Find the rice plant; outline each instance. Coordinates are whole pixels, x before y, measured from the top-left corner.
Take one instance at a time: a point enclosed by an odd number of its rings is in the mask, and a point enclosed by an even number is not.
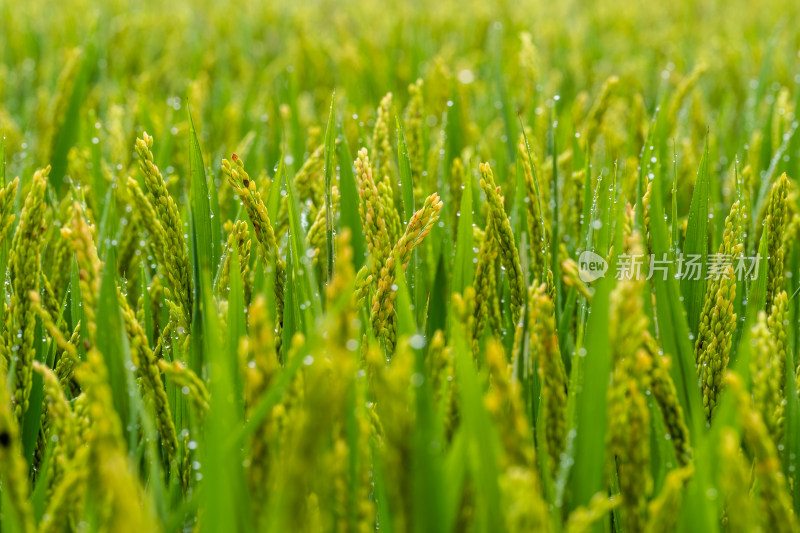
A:
[[[786,0],[641,3],[630,0],[582,2],[388,2],[308,0],[290,3],[124,0],[0,1],[0,381],[0,532],[523,532],[800,531],[800,368],[798,354],[800,327],[800,35],[795,28],[800,4]]]

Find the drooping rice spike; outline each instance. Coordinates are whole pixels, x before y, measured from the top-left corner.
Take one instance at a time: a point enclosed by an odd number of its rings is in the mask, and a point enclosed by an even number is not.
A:
[[[338,265],[331,280],[325,287],[326,297],[328,304],[328,313],[332,314],[336,310],[336,321],[341,325],[337,336],[343,331],[347,332],[352,328],[351,321],[355,319],[358,310],[362,309],[360,301],[359,287],[360,281],[354,269],[354,252],[351,243],[352,234],[349,228],[344,228],[336,237],[335,247]],[[342,340],[344,344],[356,336],[356,332],[349,337]]]
[[[771,310],[775,297],[784,287],[784,263],[785,255],[783,240],[788,220],[787,211],[787,194],[789,186],[789,180],[784,172],[773,185],[765,207],[765,216],[764,221],[765,227],[768,232],[768,241],[767,246],[768,260],[766,309]]]
[[[125,277],[130,280],[137,279],[139,264],[140,243],[141,243],[140,231],[136,222],[132,220],[123,219],[122,239],[118,246],[118,260],[117,265],[119,275]]]
[[[78,355],[77,346],[80,339],[81,323],[78,322],[68,342],[63,337],[60,339],[53,334],[57,329],[48,327],[48,332],[51,334],[61,350],[55,368],[55,372],[60,382],[62,389],[66,391],[70,391],[73,384],[74,372],[75,367],[81,363]]]
[[[76,202],[73,207],[73,216],[70,228],[61,228],[62,235],[70,241],[75,253],[79,277],[79,284],[81,293],[83,313],[87,323],[86,329],[90,340],[95,341],[97,326],[96,313],[99,290],[101,262],[98,257],[92,234],[92,229],[85,220],[81,206]]]
[[[689,432],[677,392],[669,372],[670,359],[661,353],[655,340],[645,331],[645,346],[651,358],[652,363],[649,377],[651,390],[661,412],[663,421],[679,463],[684,466],[690,463],[692,459],[692,452]]]
[[[54,476],[50,482],[52,486],[57,485],[60,477],[64,475],[67,470],[67,466],[80,445],[78,437],[75,416],[69,404],[56,374],[45,365],[35,361],[34,370],[43,377],[43,391],[47,409],[46,414],[49,438],[56,443],[52,461],[55,467]]]
[[[643,334],[648,328],[648,319],[644,309],[644,305],[642,297],[645,279],[634,276],[630,279],[624,279],[619,282],[610,296],[610,344],[612,348],[612,357],[615,365],[621,360],[627,357],[634,357],[642,345],[644,339]],[[641,255],[643,251],[641,243],[641,235],[638,231],[631,235],[626,252],[631,256]]]
[[[710,255],[710,261],[716,262],[709,266],[710,278],[701,315],[695,349],[698,374],[701,380],[704,409],[707,420],[711,420],[715,409],[730,355],[732,336],[736,326],[736,313],[734,313],[734,304],[736,296],[736,279],[733,265],[743,252],[742,227],[739,210],[739,202],[734,202],[726,219],[723,240],[715,257]]]
[[[47,247],[48,251],[46,255],[50,260],[48,275],[50,281],[53,287],[62,291],[69,283],[69,277],[71,272],[73,259],[73,252],[69,241],[62,236],[60,230],[60,225],[69,225],[72,218],[73,203],[70,199],[65,197],[59,210],[59,220],[54,222],[55,228],[52,239]]]
[[[751,329],[751,366],[753,405],[760,415],[776,447],[781,443],[784,427],[784,407],[785,359],[786,354],[784,325],[782,318],[786,314],[788,303],[786,293],[781,291],[769,317],[763,311],[759,313],[757,321]],[[778,336],[782,336],[782,348],[777,345],[780,341]]]
[[[743,440],[754,459],[754,471],[758,479],[766,530],[782,533],[789,533],[797,530],[798,525],[793,509],[788,485],[781,468],[781,462],[775,445],[761,415],[752,408],[751,398],[747,393],[741,378],[736,373],[727,373],[726,382],[733,390],[739,422],[742,427]]]
[[[429,233],[439,217],[443,204],[437,193],[434,193],[427,197],[423,205],[411,218],[403,234],[395,245],[392,255],[398,258],[404,269],[407,267],[413,251]]]
[[[482,237],[479,247],[474,285],[476,290],[475,328],[473,332],[473,339],[479,340],[483,334],[487,322],[491,325],[493,333],[499,337],[501,332],[502,322],[498,292],[496,270],[496,265],[498,258],[498,245],[492,225],[492,219],[488,220],[485,234]]]
[[[452,381],[453,377],[454,364],[452,350],[446,344],[445,337],[442,330],[437,330],[434,334],[429,345],[427,358],[432,382],[431,385],[434,403],[439,406],[443,396],[447,381]]]
[[[85,499],[86,483],[88,475],[88,469],[86,464],[88,453],[86,448],[81,448],[71,460],[59,482],[54,488],[46,510],[38,529],[39,533],[59,533],[63,531],[64,524],[69,522],[70,515],[79,516],[79,512],[83,507],[83,500]]]
[[[145,395],[153,401],[156,417],[156,424],[161,435],[162,443],[165,449],[168,461],[177,465],[178,453],[178,439],[167,395],[162,381],[157,359],[151,349],[146,335],[142,327],[137,320],[134,312],[130,307],[124,295],[118,291],[118,299],[125,327],[130,344],[131,358],[136,368],[136,373],[141,379]]]
[[[588,301],[591,302],[593,294],[593,289],[586,284],[580,277],[580,269],[577,263],[571,259],[567,259],[563,261],[561,266],[562,280],[567,287],[572,287],[576,289],[576,291]]]
[[[35,355],[35,314],[30,297],[31,292],[38,292],[41,268],[42,237],[44,233],[45,193],[50,167],[35,171],[30,189],[20,216],[19,224],[11,244],[9,263],[10,278],[13,291],[10,301],[10,327],[6,330],[5,345],[10,351],[11,363],[16,360],[16,364],[12,395],[13,409],[17,420],[21,421],[27,409],[32,386],[33,362]]]
[[[381,276],[378,282],[378,286],[372,301],[371,320],[376,336],[381,336],[387,345],[387,349],[392,353],[395,342],[394,319],[394,302],[397,294],[394,287],[395,265],[396,260],[406,270],[412,253],[430,231],[434,223],[438,220],[442,205],[438,195],[434,193],[427,198],[422,208],[414,214],[408,224],[404,233],[395,246],[381,271]]]
[[[771,367],[777,374],[778,400],[770,423],[774,442],[778,446],[783,438],[785,426],[785,416],[786,394],[785,395],[787,353],[789,348],[788,339],[789,315],[789,299],[785,290],[781,290],[774,296],[772,308],[767,319],[769,331],[775,350],[772,355]]]
[[[167,248],[164,229],[151,203],[139,186],[138,182],[134,178],[128,178],[127,187],[135,207],[134,211],[137,222],[142,228],[146,229],[150,243],[150,248],[158,263],[164,270],[165,275],[169,278],[168,265],[165,255]]]
[[[705,64],[699,63],[692,71],[689,75],[684,77],[678,85],[669,101],[665,116],[669,122],[668,134],[672,132],[674,127],[677,122],[676,119],[679,115],[680,109],[686,97],[696,85],[702,75],[708,69]]]
[[[481,176],[480,184],[486,195],[489,205],[489,215],[493,222],[493,228],[499,244],[498,252],[506,272],[509,284],[511,314],[512,323],[516,324],[520,318],[527,294],[524,278],[517,249],[509,220],[505,212],[498,188],[495,184],[493,175],[489,164],[483,162],[480,166]]]
[[[460,323],[463,324],[466,337],[466,343],[472,347],[473,357],[476,363],[479,351],[478,339],[473,336],[474,327],[476,320],[476,294],[474,289],[470,285],[464,289],[463,294],[454,293],[453,298],[453,310]]]
[[[52,317],[59,317],[61,306],[60,302],[55,290],[45,274],[42,271],[41,276],[42,295],[41,296],[48,314]],[[61,321],[61,325],[66,326],[65,322]]]
[[[41,320],[44,327],[55,341],[60,349],[69,352],[70,357],[78,358],[77,351],[73,343],[69,342],[64,336],[63,332],[55,323],[50,312],[42,307],[40,295],[32,290],[29,294],[32,308],[36,314]]]
[[[611,76],[603,85],[600,93],[592,107],[588,113],[584,123],[585,131],[584,135],[587,142],[592,145],[603,121],[604,116],[609,108],[609,101],[616,87],[619,83],[619,78],[616,76]]]
[[[670,471],[667,475],[660,493],[648,504],[648,518],[644,531],[648,533],[669,533],[675,530],[680,511],[684,488],[694,471],[694,466],[688,465],[676,470]]]
[[[650,415],[645,394],[649,386],[647,369],[651,364],[650,357],[643,349],[637,352],[626,356],[616,364],[608,394],[608,450],[611,455],[611,465],[616,467],[620,492],[623,499],[623,519],[629,531],[639,531],[643,529],[647,511],[647,504],[652,488],[652,480],[650,468]]]
[[[0,189],[0,245],[6,242],[6,236],[8,231],[15,219],[13,211],[14,203],[16,197],[19,181],[18,177]]]
[[[621,503],[621,498],[617,497],[609,497],[602,493],[597,493],[591,499],[588,506],[584,507],[578,507],[570,514],[565,527],[566,533],[588,533],[593,530],[596,524]]]
[[[79,368],[78,377],[85,394],[85,407],[88,424],[85,440],[88,447],[88,477],[91,481],[88,491],[102,494],[106,506],[100,516],[100,527],[110,531],[119,531],[150,530],[154,527],[153,518],[149,511],[147,501],[143,496],[143,490],[130,468],[128,461],[121,422],[113,406],[112,393],[103,357],[96,349],[92,348],[87,352],[87,362]]]
[[[720,463],[725,465],[720,474],[720,488],[725,497],[725,514],[723,518],[723,523],[732,533],[747,533],[757,530],[758,526],[759,514],[755,508],[757,504],[750,491],[752,484],[752,469],[741,445],[741,437],[733,428],[727,427],[721,430],[720,441]]]
[[[8,507],[3,509],[3,513],[13,513],[14,519],[20,525],[22,533],[33,533],[35,529],[28,477],[28,465],[23,455],[21,435],[19,424],[6,388],[7,379],[5,372],[0,375],[0,478],[2,482],[4,497],[8,503]]]
[[[518,157],[521,162],[525,180],[525,197],[527,230],[530,247],[530,254],[531,270],[536,278],[541,278],[543,269],[550,266],[545,264],[546,249],[549,238],[549,233],[546,213],[542,212],[547,202],[543,189],[543,184],[539,182],[539,196],[537,196],[537,188],[534,179],[534,170],[531,166],[524,137],[520,134],[517,150]],[[542,222],[546,225],[543,229]]]
[[[395,203],[395,173],[392,165],[393,155],[390,139],[390,126],[392,122],[390,116],[392,105],[392,93],[388,93],[381,101],[378,107],[372,141],[372,151],[376,176],[375,181],[379,200],[383,207],[389,241],[393,243],[399,238],[402,230],[400,218]]]
[[[683,466],[691,461],[692,453],[689,440],[689,432],[675,387],[668,370],[669,366],[669,359],[663,355],[655,339],[651,336],[648,328],[649,321],[645,312],[643,299],[645,280],[641,278],[635,278],[621,280],[611,294],[610,326],[610,340],[614,369],[621,368],[621,380],[631,371],[620,367],[632,365],[631,360],[638,361],[636,369],[641,372],[634,375],[638,383],[637,388],[640,392],[652,393],[660,409],[665,427],[669,433],[678,460]],[[627,251],[632,257],[643,253],[640,233],[636,230],[627,237]],[[615,394],[624,395],[624,383]],[[627,415],[623,412],[619,416],[623,418]],[[621,411],[625,408],[617,406]]]
[[[537,472],[529,468],[511,467],[501,474],[499,481],[504,513],[506,531],[513,533],[521,533],[532,531],[546,533],[552,530],[547,505],[541,496]]]
[[[371,273],[375,284],[380,279],[381,271],[391,252],[393,244],[387,224],[387,217],[384,204],[381,202],[367,151],[364,147],[359,152],[354,164],[360,197],[359,210],[369,252]]]
[[[286,280],[286,265],[285,260],[281,258],[278,242],[263,199],[255,184],[244,169],[244,164],[239,157],[233,154],[230,161],[223,159],[222,170],[244,205],[254,229],[260,257],[266,269],[270,268],[274,269],[275,275],[274,291],[276,302],[276,333],[275,337],[276,349],[281,353],[284,305],[284,291]]]
[[[554,304],[546,292],[547,288],[544,283],[532,289],[529,300],[530,307],[529,316],[529,328],[531,332],[531,345],[534,350],[533,356],[537,362],[539,378],[542,385],[543,418],[545,426],[546,443],[544,449],[548,452],[551,474],[555,475],[566,445],[567,425],[567,378],[560,352],[555,322]]]
[[[157,363],[159,369],[165,376],[169,380],[178,387],[183,390],[197,410],[198,415],[203,418],[209,407],[210,397],[204,382],[190,369],[186,365],[179,361],[168,362],[163,359],[159,359]]]
[[[239,259],[241,277],[244,284],[245,292],[245,302],[249,301],[252,288],[250,282],[250,257],[251,243],[247,222],[240,220],[227,226],[228,236],[225,248],[224,259],[217,282],[217,289],[221,295],[227,295],[229,288],[231,255],[235,246]]]
[[[152,199],[152,203],[163,231],[165,249],[164,258],[166,275],[170,282],[170,289],[178,311],[173,318],[178,324],[179,339],[189,334],[192,319],[193,294],[192,289],[192,269],[189,259],[188,248],[184,238],[185,232],[177,205],[168,192],[164,179],[155,163],[152,151],[153,138],[144,132],[141,139],[137,139],[136,144],[139,166]]]
[[[535,449],[532,437],[532,432],[526,417],[520,393],[520,385],[518,380],[511,379],[511,368],[507,361],[501,345],[495,340],[487,342],[486,353],[486,362],[491,382],[490,389],[484,399],[487,409],[497,423],[507,458],[507,465],[535,469]]]
[[[354,292],[354,298],[357,308],[361,308],[366,301],[369,295],[369,291],[373,280],[370,271],[365,264],[358,272],[356,276]]]

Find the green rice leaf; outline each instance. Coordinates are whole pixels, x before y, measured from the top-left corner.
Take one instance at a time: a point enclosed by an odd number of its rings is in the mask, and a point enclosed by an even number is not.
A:
[[[195,266],[209,271],[218,264],[221,253],[221,247],[218,238],[214,238],[212,230],[210,198],[205,171],[205,167],[194,124],[191,114],[187,111],[190,126],[189,135],[190,166],[191,176],[191,202],[193,229],[195,236],[194,242],[196,247],[195,254]]]
[[[702,408],[700,390],[695,365],[694,347],[691,338],[687,321],[687,314],[680,302],[681,295],[676,278],[675,265],[668,262],[666,274],[653,275],[658,312],[656,318],[664,351],[673,358],[670,372],[684,412],[688,418],[687,423],[693,435],[699,434],[703,425],[704,416]],[[651,208],[653,214],[650,218],[652,252],[657,259],[669,258],[669,239],[660,195],[653,193]],[[660,172],[654,176],[653,191],[661,190]],[[705,283],[705,276],[701,277],[700,285]],[[693,285],[689,285],[692,291],[699,288]],[[694,195],[700,194],[696,186]],[[702,218],[707,224],[707,216]],[[702,298],[700,304],[702,309]]]
[[[339,142],[337,146],[337,153],[339,165],[339,186],[341,198],[339,221],[340,228],[349,228],[351,233],[351,243],[354,255],[354,265],[357,270],[364,264],[367,250],[366,242],[358,209],[360,203],[353,166],[353,159],[345,136],[340,124],[339,129]]]
[[[789,451],[781,456],[784,462],[784,471],[789,473],[794,482],[791,486],[795,513],[800,512],[800,487],[797,476],[800,460],[797,453],[791,452],[800,450],[800,400],[794,374],[797,368],[797,362],[795,352],[791,349],[787,351],[785,377],[786,377],[785,390],[786,405],[785,412],[786,424],[784,449]]]
[[[50,440],[47,444],[41,466],[40,473],[34,487],[31,497],[34,515],[34,520],[39,523],[46,509],[48,487],[52,478],[51,469],[50,471],[56,441]]]
[[[604,489],[606,413],[608,378],[611,371],[611,356],[609,344],[609,298],[613,280],[610,276],[599,279],[594,288],[594,292],[583,345],[587,351],[582,363],[583,373],[577,388],[575,403],[576,422],[575,431],[575,463],[573,469],[573,508],[582,505],[587,505],[593,496]]]
[[[757,275],[756,279],[750,281],[748,288],[747,301],[745,317],[744,331],[749,331],[757,318],[759,311],[765,310],[766,302],[767,281],[768,267],[768,247],[769,229],[768,225],[764,225],[756,257],[757,263]]]
[[[80,116],[81,109],[85,102],[89,86],[90,78],[97,63],[97,55],[93,41],[88,41],[84,49],[78,73],[71,90],[66,111],[60,128],[54,138],[51,160],[52,168],[49,179],[50,183],[54,190],[60,193],[63,188],[63,180],[67,170],[69,150],[75,145],[79,135],[79,128],[81,123]]]
[[[416,423],[412,440],[412,456],[411,460],[413,491],[413,522],[415,531],[444,532],[444,516],[438,511],[443,507],[442,496],[445,484],[442,476],[439,452],[431,443],[439,441],[443,436],[436,424],[430,381],[423,377],[421,383],[415,386]],[[420,376],[426,376],[426,365],[422,350],[417,343],[423,338],[416,333],[416,322],[411,309],[411,301],[402,266],[398,264],[395,268],[395,282],[397,286],[397,335],[410,340],[415,356],[415,372]]]
[[[705,147],[698,172],[688,218],[685,243],[683,253],[686,260],[699,256],[700,270],[700,276],[696,279],[689,279],[688,276],[681,280],[681,293],[684,299],[688,324],[693,336],[696,336],[705,296],[708,246],[709,186],[709,169],[708,139],[706,136]],[[654,187],[654,191],[660,190]],[[654,193],[654,197],[659,195]]]
[[[139,265],[140,267],[139,272],[140,292],[142,299],[142,307],[144,319],[142,325],[146,334],[148,341],[152,343],[154,332],[154,326],[152,312],[150,293],[148,286],[148,278],[144,266],[144,261],[140,261]]]
[[[247,493],[245,489],[240,448],[233,449],[226,446],[230,435],[234,434],[243,422],[236,404],[235,386],[236,359],[230,358],[221,341],[223,336],[216,310],[209,270],[201,269],[200,274],[200,294],[204,296],[201,305],[204,332],[208,333],[203,336],[203,351],[208,367],[209,378],[210,408],[203,427],[205,447],[202,451],[205,487],[215,487],[215,490],[203,490],[204,511],[203,531],[215,532],[224,530],[237,531],[249,522],[246,512]]]
[[[314,320],[321,315],[321,305],[320,296],[315,279],[314,272],[306,248],[306,236],[300,222],[300,210],[293,190],[292,179],[286,178],[289,225],[289,246],[292,250],[293,266],[292,272],[296,301],[300,310],[301,330],[306,334],[311,331],[314,326]]]
[[[325,197],[326,219],[326,250],[327,282],[329,283],[333,275],[334,263],[333,231],[334,227],[333,219],[332,188],[332,184],[334,172],[335,148],[335,92],[331,98],[330,112],[327,126],[324,150],[325,165]]]
[[[528,161],[531,168],[539,215],[539,223],[541,228],[545,228],[546,226],[544,222],[544,212],[542,208],[541,193],[536,170],[531,152],[530,145],[524,126],[522,124],[520,116],[520,125],[525,145]],[[544,264],[546,269],[549,264],[548,255],[549,257],[550,244],[545,236],[544,241]],[[544,269],[540,279],[547,279],[546,271]]]
[[[124,329],[117,296],[116,275],[116,252],[113,247],[109,247],[105,257],[104,266],[101,279],[97,316],[98,321],[96,339],[96,346],[102,355],[108,372],[109,382],[112,391],[113,407],[120,419],[122,428],[128,438],[129,444],[135,443],[138,437],[131,423],[131,396],[137,392],[128,388],[132,382],[130,372],[131,364],[128,338]]]
[[[228,295],[227,340],[227,346],[229,361],[234,362],[239,361],[239,341],[247,335],[243,284],[241,276],[238,249],[235,245],[231,251],[230,274],[230,279]],[[244,403],[245,391],[240,372],[236,365],[232,364],[231,374],[236,402],[237,414],[239,419],[244,419]]]
[[[407,224],[410,217],[414,212],[414,193],[409,156],[403,127],[399,117],[396,117],[396,127],[398,143],[398,150],[400,177],[400,186],[402,194],[402,200],[400,213],[404,224]]]
[[[468,458],[471,473],[475,480],[476,522],[479,531],[502,531],[504,527],[502,520],[500,491],[498,485],[499,463],[498,465],[499,443],[495,429],[481,400],[483,396],[472,358],[472,353],[466,342],[466,337],[460,324],[453,320],[451,324],[451,335],[456,363],[456,368],[460,386],[458,392],[463,410],[462,422],[467,440]]]
[[[32,467],[34,463],[33,459],[37,441],[39,437],[42,417],[41,417],[43,406],[43,379],[39,373],[33,372],[31,392],[29,399],[29,406],[23,417],[22,426],[22,439],[23,451],[28,464]],[[36,348],[35,359],[40,362],[46,364],[48,346],[43,342],[36,342]],[[37,317],[34,338],[41,339],[43,329],[40,321]]]
[[[473,224],[473,188],[471,179],[466,179],[464,189],[462,193],[458,220],[453,277],[451,289],[453,292],[462,293],[466,287],[472,285],[474,275]]]
[[[296,293],[297,289],[294,278],[295,262],[295,253],[292,246],[287,247],[286,262],[286,280],[284,296],[285,305],[284,310],[282,340],[283,346],[290,346],[291,340],[293,335],[302,328],[299,312]],[[270,275],[269,278],[270,283],[267,287],[271,287],[274,282],[274,275]],[[274,311],[274,301],[272,306]]]
[[[284,155],[281,153],[278,169],[269,188],[266,204],[268,215],[271,221],[277,221],[278,219],[279,208],[281,201],[281,191],[282,185],[285,180]]]
[[[71,321],[70,326],[74,329],[78,323],[86,324],[85,317],[83,311],[78,269],[76,260],[74,256],[71,262],[70,291],[70,313]],[[82,327],[80,333],[81,342],[79,343],[78,350],[80,356],[82,360],[86,360],[85,346],[85,342],[88,338],[87,328]]]

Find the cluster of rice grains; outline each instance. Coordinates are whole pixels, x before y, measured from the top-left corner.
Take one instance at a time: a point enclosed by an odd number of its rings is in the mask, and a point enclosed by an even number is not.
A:
[[[446,34],[486,33],[486,42],[439,50],[419,68],[365,62],[367,45],[353,45],[349,18],[292,19],[295,27],[317,28],[330,51],[318,56],[312,37],[300,39],[262,74],[219,46],[211,56],[181,52],[138,77],[127,72],[143,61],[135,54],[100,60],[94,47],[70,49],[48,88],[25,103],[33,131],[0,106],[0,225],[0,531],[29,533],[179,531],[366,532],[531,532],[800,531],[800,367],[797,355],[800,278],[800,135],[794,136],[800,109],[781,61],[774,85],[752,85],[738,65],[725,74],[751,92],[721,97],[712,65],[670,64],[657,91],[630,81],[663,66],[618,58],[619,72],[582,71],[597,58],[585,51],[568,53],[563,74],[548,82],[553,59],[534,33],[508,32],[476,11],[477,25],[432,20]],[[219,18],[215,43],[251,37],[246,14],[231,24]],[[0,67],[0,102],[22,98],[12,88],[28,74]],[[156,104],[165,87],[185,86],[191,108],[175,98]],[[189,84],[174,77],[183,60],[203,67]],[[346,82],[322,77],[330,65],[347,74]],[[285,67],[301,59],[314,67],[302,75]],[[424,38],[392,27],[393,39]],[[706,129],[711,116],[733,131]],[[122,85],[132,101],[111,96]],[[433,52],[415,43],[414,58]],[[593,33],[587,21],[573,31]]]

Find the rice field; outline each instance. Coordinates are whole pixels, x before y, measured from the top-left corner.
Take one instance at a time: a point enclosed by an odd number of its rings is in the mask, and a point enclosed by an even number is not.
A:
[[[638,2],[633,0],[375,2],[154,0],[0,0],[0,306],[0,533],[131,532],[568,532],[800,532],[800,297],[800,4],[791,0]]]

